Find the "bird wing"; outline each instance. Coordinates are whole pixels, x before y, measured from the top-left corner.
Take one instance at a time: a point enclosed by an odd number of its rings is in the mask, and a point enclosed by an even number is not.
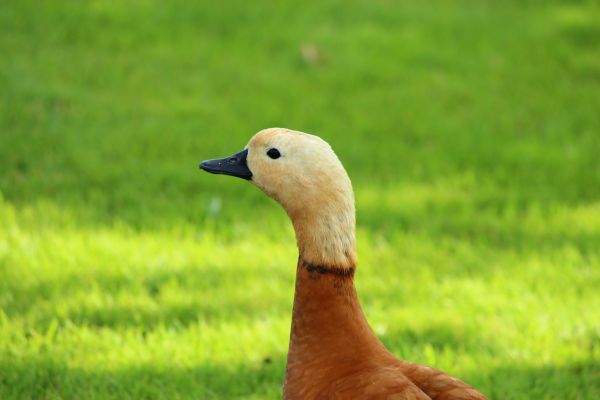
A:
[[[439,370],[432,368],[399,360],[399,365],[403,374],[433,400],[486,400],[485,396],[469,385]]]
[[[383,400],[430,400],[432,399],[428,396],[396,368],[392,367],[382,367],[375,370],[357,372],[357,373],[343,378],[333,383],[326,398],[330,399]]]

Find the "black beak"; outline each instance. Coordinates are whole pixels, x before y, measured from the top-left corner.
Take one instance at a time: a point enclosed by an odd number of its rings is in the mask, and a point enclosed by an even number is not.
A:
[[[246,149],[229,157],[218,159],[206,160],[201,162],[199,167],[207,172],[215,174],[224,174],[242,178],[248,180],[252,179],[252,174],[247,165],[247,158],[248,150]]]

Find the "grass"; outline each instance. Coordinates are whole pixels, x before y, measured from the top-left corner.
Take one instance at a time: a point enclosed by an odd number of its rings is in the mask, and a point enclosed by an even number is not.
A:
[[[360,264],[356,285],[370,323],[395,355],[438,367],[469,381],[493,399],[595,399],[600,392],[600,118],[599,6],[595,1],[439,1],[431,4],[417,1],[306,2],[301,5],[265,1],[212,3],[135,1],[43,2],[10,0],[0,10],[0,399],[234,399],[278,399],[284,375],[296,258],[293,233],[281,208],[244,182],[197,172],[198,161],[239,151],[254,132],[267,126],[284,126],[319,134],[333,145],[355,183]],[[302,46],[316,46],[318,57],[302,56]]]

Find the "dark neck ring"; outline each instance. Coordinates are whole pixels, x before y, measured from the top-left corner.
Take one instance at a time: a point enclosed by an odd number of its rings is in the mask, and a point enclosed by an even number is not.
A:
[[[321,265],[310,263],[300,257],[300,261],[302,265],[308,272],[313,273],[317,273],[323,275],[331,275],[341,277],[354,277],[355,267],[353,266],[347,268],[343,268],[334,266]]]

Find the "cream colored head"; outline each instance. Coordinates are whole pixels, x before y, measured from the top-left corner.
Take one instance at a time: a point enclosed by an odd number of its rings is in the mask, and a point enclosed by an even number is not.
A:
[[[355,249],[355,218],[354,199],[351,182],[341,163],[329,145],[319,137],[304,133],[281,128],[269,128],[261,131],[254,135],[244,150],[230,157],[205,161],[199,166],[208,172],[231,175],[247,179],[283,206],[293,222],[301,257],[308,263],[327,267],[346,268],[353,268],[356,262]]]
[[[281,203],[289,213],[304,212],[306,208],[315,206],[322,207],[333,200],[337,202],[349,199],[353,201],[351,183],[341,163],[329,145],[319,137],[300,132],[279,128],[270,128],[258,132],[249,142],[247,146],[248,151],[247,164],[252,173],[252,182],[268,195]],[[270,149],[272,153],[281,155],[277,158],[272,158],[268,153]]]
[[[329,144],[317,136],[281,128],[270,128],[258,132],[248,143],[247,165],[252,173],[251,182],[282,205],[292,220],[296,233],[301,256],[307,261],[312,263],[340,267],[354,266],[355,262],[354,238],[355,220],[354,197],[350,180],[344,168]]]

